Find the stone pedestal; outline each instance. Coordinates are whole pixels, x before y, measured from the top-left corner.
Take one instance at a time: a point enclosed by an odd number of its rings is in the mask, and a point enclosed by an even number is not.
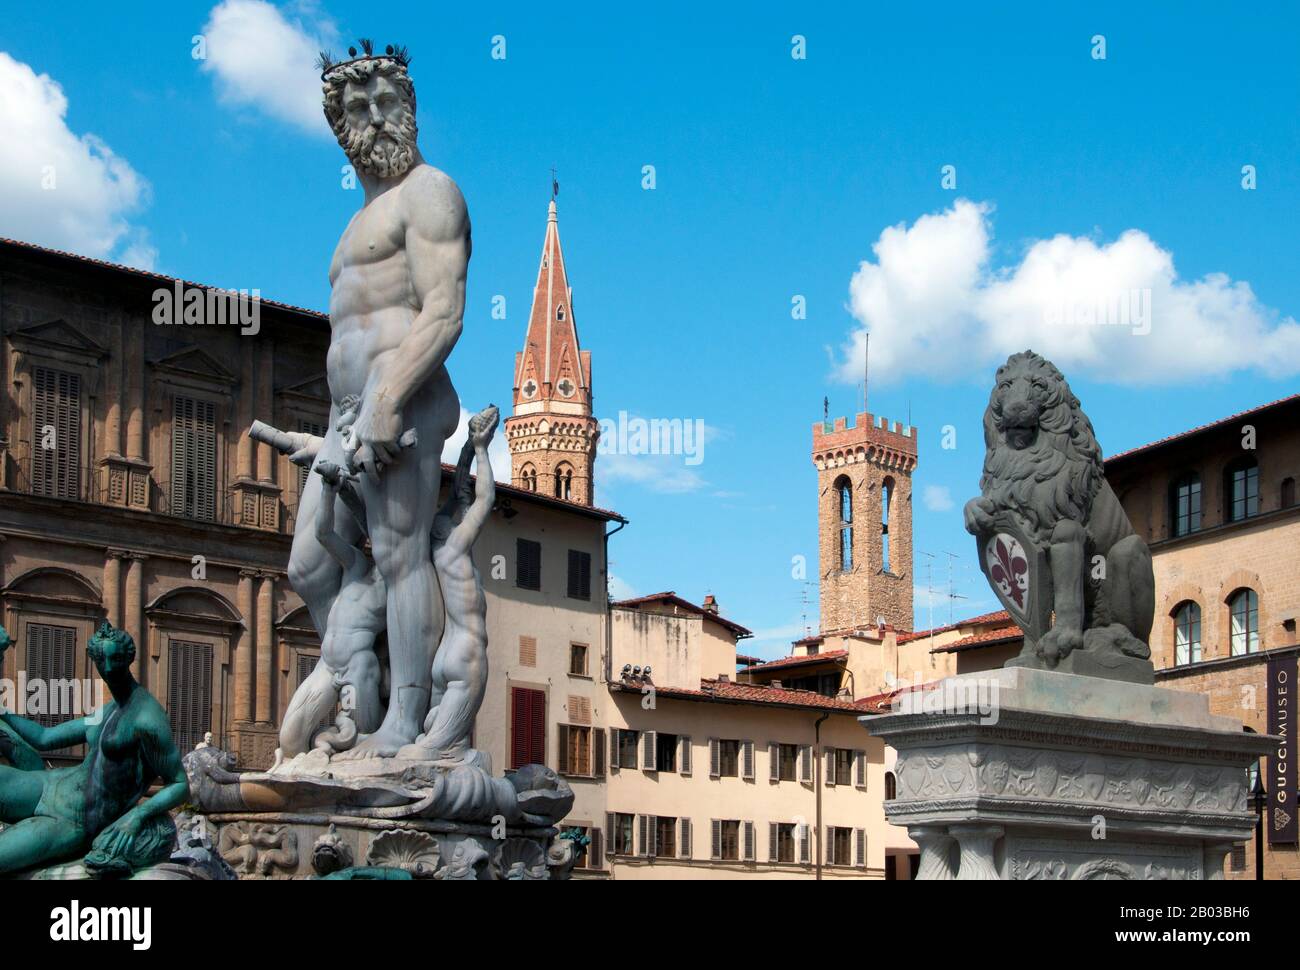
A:
[[[896,713],[860,718],[865,728],[897,751],[897,795],[884,806],[889,822],[905,826],[921,850],[919,879],[1221,879],[1225,854],[1252,834],[1256,816],[1247,807],[1247,768],[1272,747],[1268,737],[1244,732],[1239,721],[1211,715],[1205,695],[1050,671],[1014,667],[948,678],[928,690],[900,695]]]

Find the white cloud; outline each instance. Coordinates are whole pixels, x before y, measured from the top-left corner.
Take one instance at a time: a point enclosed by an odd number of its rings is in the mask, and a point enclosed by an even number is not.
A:
[[[610,574],[608,581],[610,598],[615,601],[636,598],[638,595],[637,591],[627,582],[616,575]]]
[[[0,131],[4,131],[0,146],[0,235],[152,269],[157,254],[143,229],[130,223],[127,216],[149,200],[149,187],[146,180],[94,133],[75,134],[66,123],[68,100],[61,86],[47,74],[38,74],[30,67],[0,50]]]
[[[318,14],[309,6],[301,8],[316,24],[309,28],[301,17],[286,13],[266,0],[224,0],[212,9],[202,31],[206,41],[206,56],[200,68],[214,75],[220,99],[233,106],[251,106],[265,115],[290,123],[308,133],[332,137],[321,109],[322,92],[319,72],[314,65],[319,52],[330,47],[338,39],[334,26],[328,21],[317,20]]]
[[[500,426],[489,445],[488,452],[494,479],[499,482],[509,484],[511,479],[511,464],[509,451],[502,430]],[[441,461],[454,466],[459,460],[462,447],[468,439],[468,421],[473,413],[462,407],[460,411],[460,418],[456,431],[445,441]]]
[[[1124,383],[1185,383],[1247,370],[1278,378],[1300,372],[1300,323],[1260,303],[1247,283],[1213,272],[1193,281],[1178,278],[1173,256],[1139,229],[1129,229],[1110,243],[1062,234],[1030,243],[1018,265],[998,268],[991,265],[992,206],[959,198],[949,210],[884,229],[873,247],[875,261],[863,261],[850,281],[850,310],[861,325],[843,348],[838,375],[847,382],[861,379],[865,331],[870,330],[871,376],[883,382],[913,376],[955,377],[998,363],[1011,353],[1031,348],[1047,356],[1066,371]]]
[[[948,486],[928,485],[923,488],[923,503],[926,509],[931,511],[942,512],[951,510],[955,505]]]

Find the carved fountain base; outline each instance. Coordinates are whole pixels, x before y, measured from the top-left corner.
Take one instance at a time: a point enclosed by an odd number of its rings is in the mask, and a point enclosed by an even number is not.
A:
[[[1012,667],[944,679],[931,689],[900,695],[894,714],[859,718],[865,729],[897,750],[897,793],[885,808],[890,823],[905,826],[922,851],[918,879],[1222,879],[1225,854],[1252,835],[1257,817],[1247,807],[1247,768],[1272,747],[1268,737],[1245,733],[1239,721],[1211,715],[1205,695],[1052,671]]]

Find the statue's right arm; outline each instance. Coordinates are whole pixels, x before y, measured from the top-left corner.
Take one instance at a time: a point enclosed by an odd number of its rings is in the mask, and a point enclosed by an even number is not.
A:
[[[337,493],[327,485],[322,491],[317,509],[315,525],[315,534],[320,543],[332,557],[346,570],[352,565],[354,556],[358,554],[356,549],[339,535],[335,528],[335,501]]]
[[[49,727],[8,711],[0,712],[0,718],[23,740],[39,751],[47,751],[84,742],[88,733],[87,718],[82,718],[65,722]]]

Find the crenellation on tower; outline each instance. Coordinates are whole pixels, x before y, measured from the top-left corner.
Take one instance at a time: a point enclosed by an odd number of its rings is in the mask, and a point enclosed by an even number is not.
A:
[[[869,628],[881,620],[899,630],[913,629],[912,505],[912,475],[918,459],[916,428],[862,411],[850,422],[843,416],[813,424],[812,461],[818,472],[821,631]]]

